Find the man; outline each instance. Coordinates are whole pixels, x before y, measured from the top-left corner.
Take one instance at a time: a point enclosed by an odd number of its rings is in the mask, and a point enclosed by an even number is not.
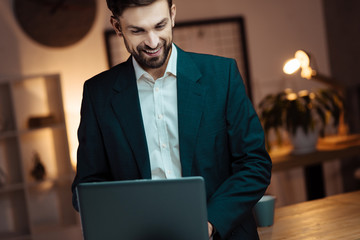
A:
[[[108,7],[112,12],[111,23],[117,34],[123,37],[127,50],[132,54],[128,61],[98,75],[87,81],[84,86],[80,126],[78,132],[79,141],[77,174],[72,187],[73,191],[79,182],[122,180],[145,178],[176,178],[188,176],[201,176],[205,179],[207,196],[209,236],[213,235],[214,239],[258,239],[256,227],[252,214],[252,208],[264,193],[270,181],[271,161],[264,147],[263,132],[255,111],[246,95],[244,85],[234,60],[220,57],[185,52],[172,44],[172,29],[175,24],[176,7],[171,0],[107,0]],[[77,201],[74,193],[73,204],[77,210]]]

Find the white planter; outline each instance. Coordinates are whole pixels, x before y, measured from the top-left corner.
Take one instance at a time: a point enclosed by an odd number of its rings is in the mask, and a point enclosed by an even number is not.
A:
[[[293,146],[293,150],[292,153],[295,154],[303,154],[312,152],[316,151],[316,147],[318,139],[319,134],[317,129],[316,128],[313,132],[309,130],[307,134],[305,134],[304,130],[300,127],[296,129],[295,135],[291,134],[289,134],[290,136],[290,140]]]

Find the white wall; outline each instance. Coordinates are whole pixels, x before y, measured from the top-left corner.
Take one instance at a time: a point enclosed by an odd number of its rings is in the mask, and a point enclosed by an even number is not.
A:
[[[304,80],[295,77],[286,77],[282,72],[283,63],[288,59],[293,57],[294,52],[298,49],[304,49],[311,53],[316,59],[320,73],[329,74],[329,66],[327,48],[325,26],[321,0],[274,0],[270,1],[258,0],[200,0],[196,1],[190,0],[175,0],[178,7],[178,21],[184,20],[243,15],[245,18],[250,66],[250,71],[252,78],[254,98],[256,103],[266,94],[270,92],[275,92],[286,87],[297,89],[304,87],[319,86],[311,83],[304,83]],[[294,81],[284,81],[285,79]]]
[[[282,72],[282,67],[285,60],[292,57],[297,48],[309,51],[316,59],[318,67],[321,73],[330,74],[322,5],[320,0],[274,0],[270,1],[256,0],[174,0],[177,6],[177,21],[183,21],[225,17],[230,16],[244,16],[246,25],[249,60],[255,104],[267,93],[274,92],[290,87],[296,89],[316,87],[320,85],[305,81],[297,77],[286,77]],[[82,95],[82,84],[88,78],[107,68],[105,45],[103,31],[110,27],[109,20],[110,14],[106,7],[105,0],[98,0],[98,8],[96,21],[92,29],[84,39],[72,46],[63,48],[51,48],[42,46],[29,39],[18,26],[11,9],[12,0],[0,0],[0,81],[34,74],[61,73],[63,95],[70,147],[74,155],[77,145],[76,132],[79,121],[79,112]]]

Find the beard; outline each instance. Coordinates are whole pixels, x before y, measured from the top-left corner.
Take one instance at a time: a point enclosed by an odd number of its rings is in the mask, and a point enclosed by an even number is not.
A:
[[[124,42],[126,47],[128,51],[135,59],[139,64],[141,66],[145,69],[148,68],[154,69],[162,67],[165,63],[168,57],[172,45],[171,41],[167,42],[165,40],[161,40],[161,41],[157,47],[153,49],[145,45],[140,45],[136,47],[136,51],[130,49],[127,42],[125,38],[124,37]],[[163,52],[160,56],[154,57],[150,57],[144,52],[147,50],[154,50],[159,48],[161,47],[163,48]]]

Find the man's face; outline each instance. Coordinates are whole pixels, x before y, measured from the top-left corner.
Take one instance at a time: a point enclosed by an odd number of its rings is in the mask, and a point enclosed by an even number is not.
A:
[[[148,6],[136,7],[132,7],[125,10],[120,18],[120,23],[116,26],[116,21],[112,20],[113,25],[118,34],[122,35],[127,49],[134,57],[137,61],[145,70],[161,68],[168,60],[172,42],[172,29],[174,25],[176,10],[175,5],[172,6],[170,10],[166,0],[158,0]]]

